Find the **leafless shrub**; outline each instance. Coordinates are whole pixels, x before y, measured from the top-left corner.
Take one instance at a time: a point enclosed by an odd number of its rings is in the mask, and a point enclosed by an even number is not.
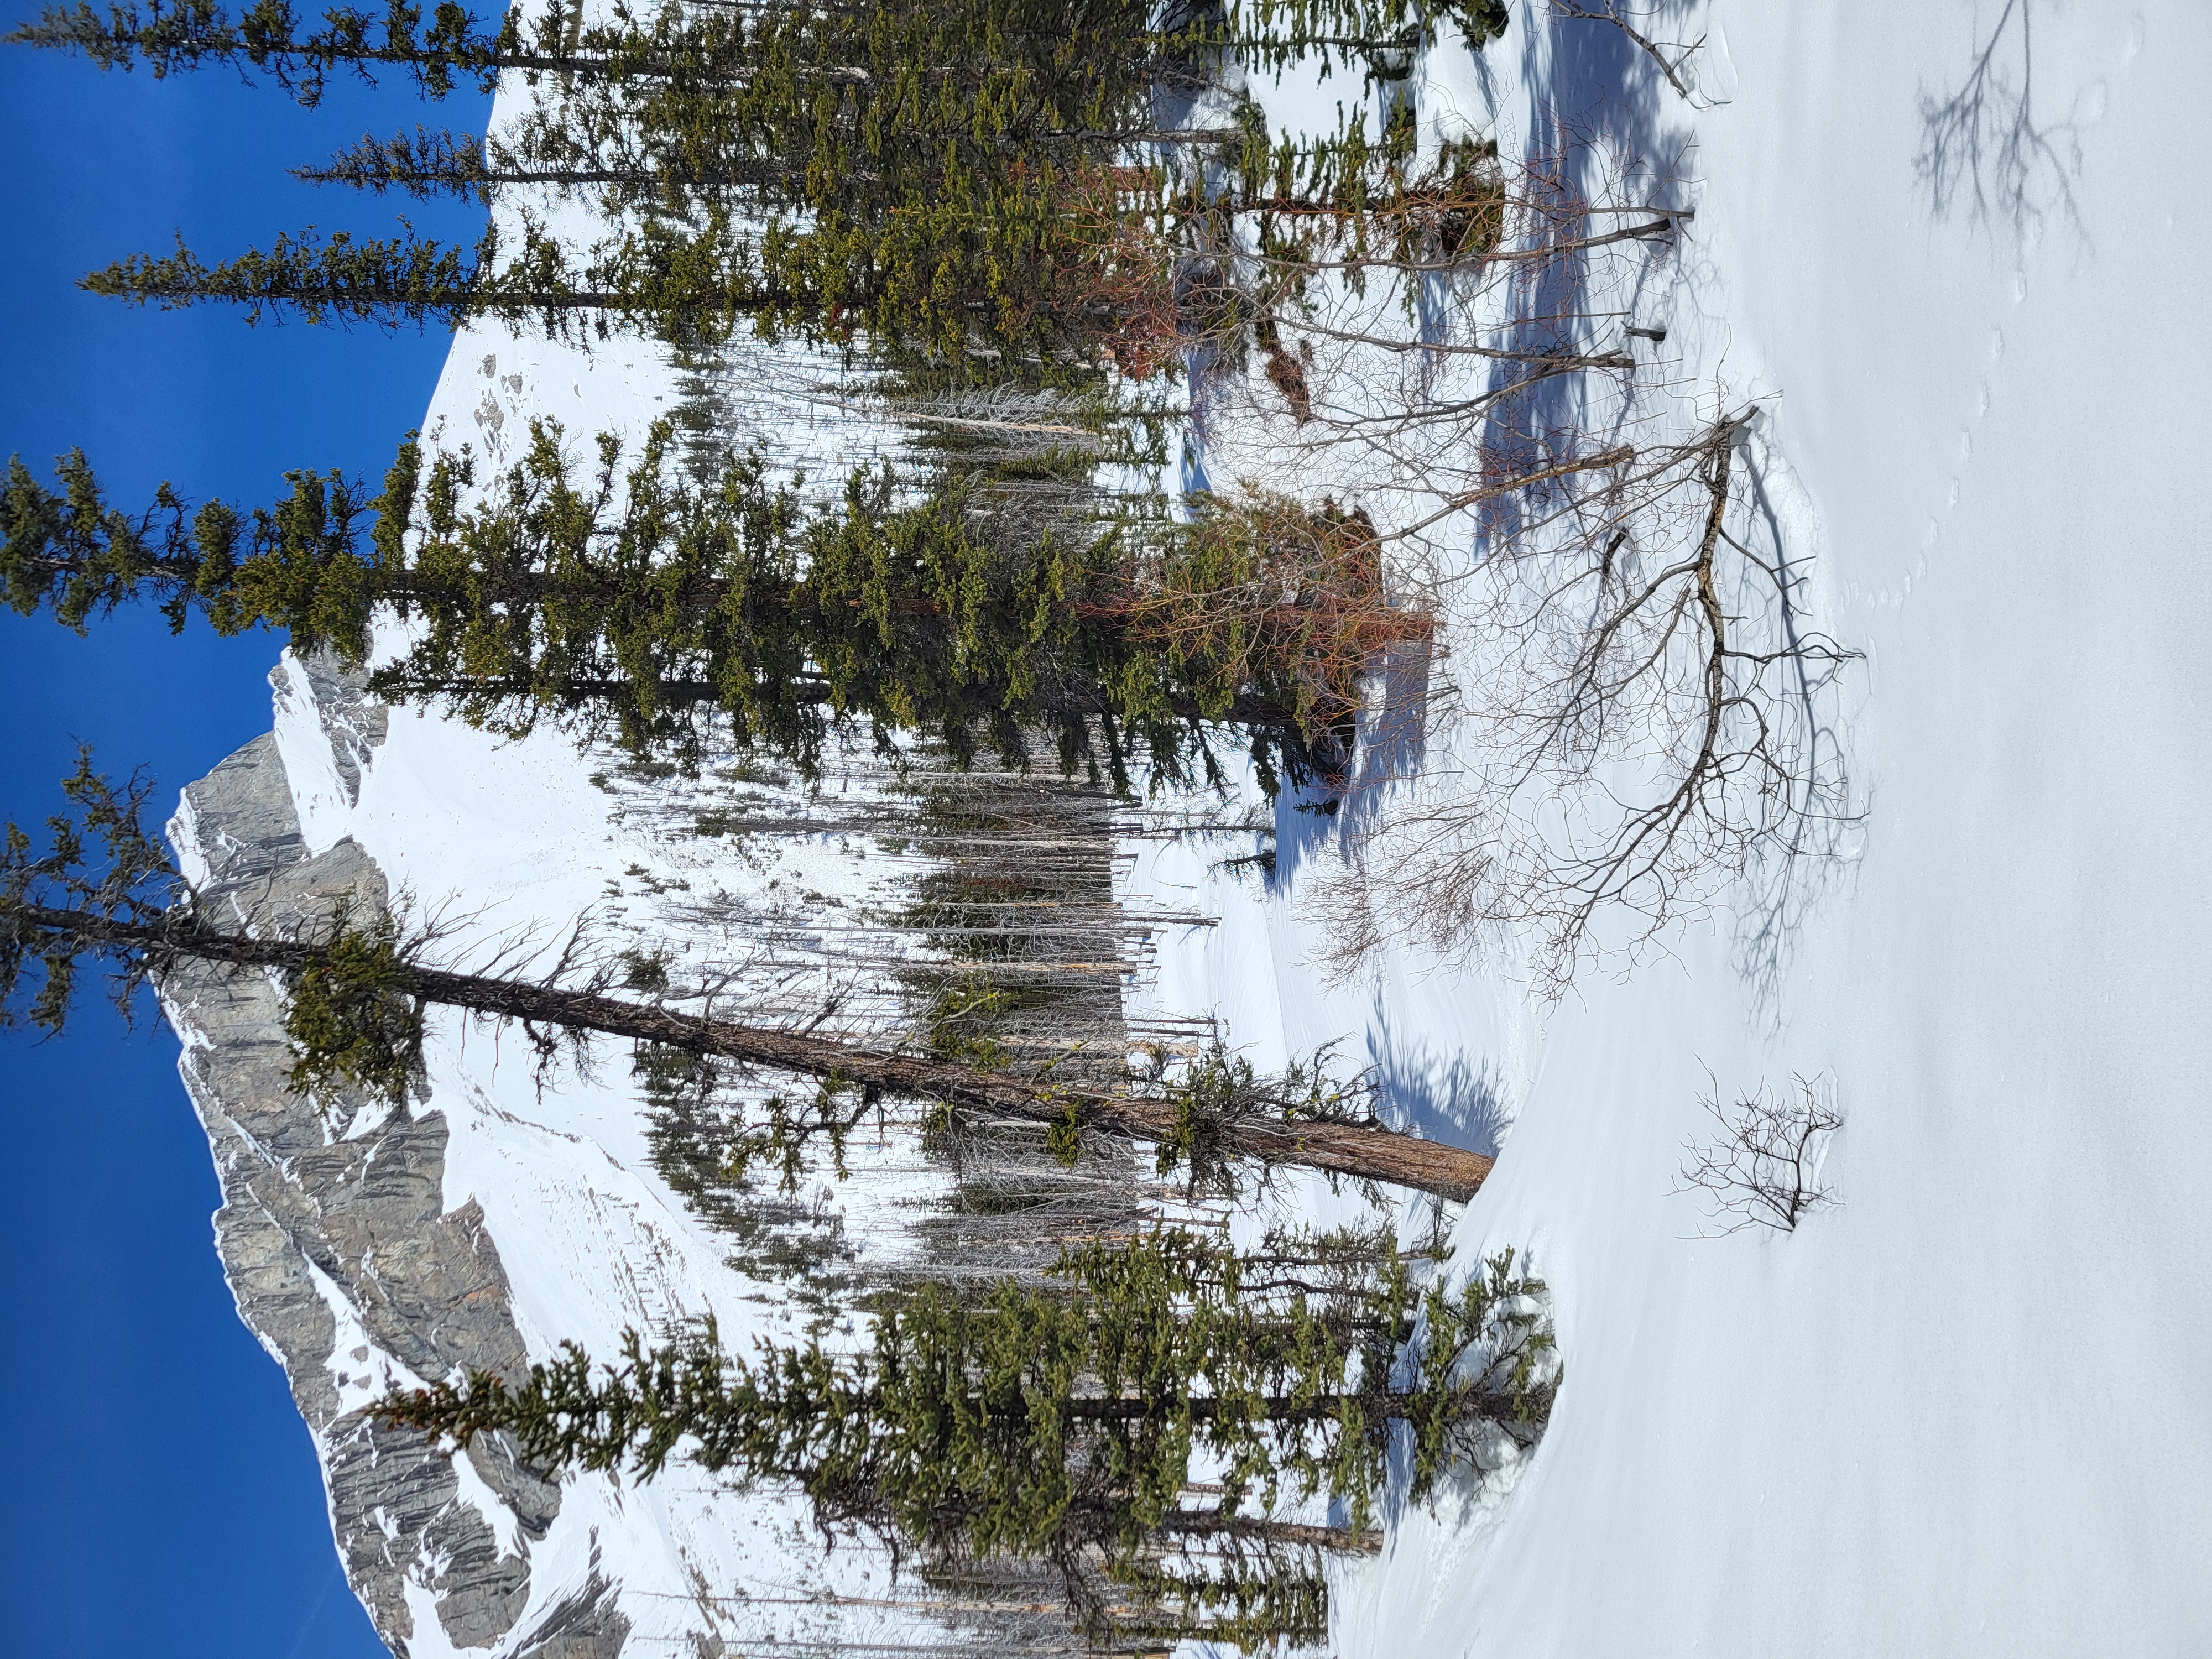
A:
[[[1832,1189],[1820,1182],[1820,1164],[1829,1138],[1843,1123],[1828,1090],[1820,1081],[1794,1077],[1795,1093],[1774,1095],[1764,1085],[1724,1109],[1716,1091],[1700,1101],[1720,1132],[1714,1140],[1685,1142],[1686,1157],[1674,1193],[1705,1193],[1711,1201],[1706,1215],[1714,1236],[1724,1236],[1759,1225],[1789,1233],[1806,1213],[1836,1203]]]

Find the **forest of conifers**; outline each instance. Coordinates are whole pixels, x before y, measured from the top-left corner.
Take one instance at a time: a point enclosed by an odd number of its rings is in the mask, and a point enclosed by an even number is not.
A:
[[[1494,802],[1565,787],[1632,751],[1644,786],[1567,822],[1437,816],[1395,878],[1402,925],[1446,943],[1504,922],[1533,930],[1540,978],[1565,985],[1607,928],[1633,948],[1765,847],[1833,817],[1832,782],[1788,722],[1780,687],[1842,660],[1820,636],[1747,640],[1719,592],[1764,574],[1727,530],[1743,409],[1668,434],[1577,421],[1564,389],[1631,374],[1639,341],[1587,295],[1592,263],[1662,258],[1689,211],[1654,179],[1586,181],[1504,161],[1489,134],[1424,132],[1396,89],[1417,47],[1447,30],[1476,48],[1505,25],[1495,0],[1138,4],[1129,0],[701,0],[688,5],[301,11],[181,3],[52,9],[10,39],[115,75],[244,74],[270,96],[313,104],[334,79],[501,91],[492,131],[396,131],[298,170],[323,186],[482,204],[487,228],[473,245],[276,228],[258,248],[131,252],[82,280],[118,303],[358,327],[491,325],[587,344],[635,335],[696,362],[744,339],[804,349],[861,383],[896,441],[830,489],[781,473],[761,448],[698,446],[667,418],[631,441],[539,421],[508,463],[410,432],[373,483],[307,458],[255,501],[206,498],[186,479],[118,503],[85,453],[9,468],[0,580],[15,611],[85,631],[127,605],[157,607],[174,630],[269,631],[302,659],[324,654],[380,697],[512,735],[550,726],[636,775],[750,764],[811,782],[866,764],[909,805],[896,833],[943,856],[904,914],[896,993],[823,1029],[577,929],[551,965],[457,959],[437,919],[356,903],[251,925],[204,904],[142,817],[152,785],[81,765],[43,832],[12,829],[0,874],[0,975],[13,1021],[58,1031],[93,976],[124,1006],[186,963],[278,977],[295,1086],[315,1099],[410,1098],[429,1022],[449,1016],[523,1028],[550,1068],[569,1046],[623,1044],[689,1193],[797,1189],[887,1100],[918,1103],[933,1146],[993,1145],[1053,1200],[1054,1247],[1011,1271],[817,1285],[866,1332],[738,1355],[708,1326],[391,1396],[386,1422],[431,1436],[507,1435],[533,1465],[658,1472],[672,1459],[801,1491],[823,1528],[884,1540],[972,1602],[1033,1612],[1044,1583],[1072,1642],[1148,1653],[1194,1636],[1255,1648],[1326,1634],[1326,1555],[1373,1548],[1386,1492],[1421,1504],[1482,1436],[1535,1437],[1559,1384],[1539,1284],[1515,1257],[1455,1266],[1385,1231],[1278,1231],[1249,1249],[1117,1201],[1069,1207],[1059,1176],[1098,1168],[1226,1195],[1284,1168],[1466,1200],[1491,1161],[1382,1122],[1361,1085],[1315,1063],[1266,1077],[1218,1044],[1146,1049],[1119,1027],[1112,984],[1051,970],[1117,948],[1089,854],[1107,813],[1219,789],[1233,772],[1324,815],[1352,799],[1388,668],[1444,660],[1439,606],[1414,556],[1441,526],[1481,534],[1504,569],[1452,688],[1495,740]],[[1275,479],[1171,497],[1162,459],[1209,380],[1249,385],[1295,445],[1352,440],[1430,489],[1414,510]],[[1343,91],[1334,126],[1279,132],[1249,89],[1285,65],[1320,64]],[[1416,393],[1358,366],[1419,364]],[[726,1109],[732,1075],[780,1079]]]

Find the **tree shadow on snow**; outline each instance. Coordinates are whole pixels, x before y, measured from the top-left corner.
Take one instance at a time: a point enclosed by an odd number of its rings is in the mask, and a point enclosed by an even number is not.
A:
[[[1591,141],[1605,139],[1622,153],[1654,162],[1680,146],[1666,118],[1686,111],[1656,64],[1623,30],[1599,20],[1563,15],[1532,7],[1528,15],[1547,30],[1544,69],[1539,71],[1533,27],[1526,37],[1524,70],[1535,91],[1538,110],[1546,118],[1564,123]],[[1690,6],[1664,3],[1634,15],[1643,33],[1668,32],[1652,22],[1687,14]],[[1597,10],[1602,0],[1583,0],[1585,10]]]
[[[1514,1120],[1503,1101],[1499,1075],[1490,1061],[1474,1060],[1462,1051],[1447,1055],[1437,1052],[1424,1037],[1401,1041],[1393,1031],[1387,1013],[1378,1007],[1370,1032],[1369,1078],[1376,1089],[1377,1109],[1394,1127],[1418,1131],[1424,1139],[1495,1157]]]
[[[1922,144],[1913,161],[1915,177],[1934,216],[1944,221],[1962,211],[1974,227],[2008,226],[2018,234],[2033,238],[2047,212],[2058,211],[2079,237],[2084,233],[2074,185],[2081,166],[2081,123],[2072,117],[2037,118],[2033,0],[2006,0],[1990,33],[1980,41],[1958,88],[1938,94],[1921,90]]]
[[[1425,760],[1429,728],[1437,715],[1439,696],[1432,675],[1433,647],[1426,641],[1406,641],[1384,650],[1370,672],[1370,684],[1380,691],[1360,712],[1352,756],[1343,777],[1311,782],[1297,791],[1285,789],[1278,798],[1270,890],[1292,891],[1298,872],[1309,860],[1353,845],[1381,826],[1390,785],[1419,775]]]
[[[1533,130],[1520,136],[1519,168],[1533,196],[1549,195],[1564,224],[1605,192],[1609,170],[1638,181],[1653,205],[1683,205],[1678,180],[1688,112],[1650,57],[1620,27],[1532,6],[1524,13],[1522,74],[1532,90]],[[1640,409],[1637,383],[1631,379],[1625,404],[1601,410],[1593,405],[1581,374],[1529,376],[1528,363],[1550,355],[1626,347],[1620,329],[1601,327],[1596,339],[1584,337],[1598,310],[1591,296],[1587,252],[1519,264],[1509,278],[1506,315],[1516,319],[1495,342],[1515,357],[1497,362],[1485,391],[1500,397],[1480,440],[1485,473],[1506,476],[1540,469],[1573,452],[1608,447]],[[1524,528],[1518,495],[1507,495],[1478,517],[1474,554],[1478,561],[1511,544]],[[1561,490],[1526,492],[1540,514],[1565,497]],[[1663,5],[1640,15],[1646,25],[1684,9]],[[1639,276],[1629,311],[1640,310],[1648,272]]]
[[[1353,844],[1379,826],[1389,785],[1419,775],[1425,759],[1429,727],[1440,714],[1432,668],[1433,648],[1427,641],[1406,641],[1384,651],[1370,672],[1370,681],[1380,692],[1361,713],[1354,760],[1341,785],[1336,821],[1341,839]]]

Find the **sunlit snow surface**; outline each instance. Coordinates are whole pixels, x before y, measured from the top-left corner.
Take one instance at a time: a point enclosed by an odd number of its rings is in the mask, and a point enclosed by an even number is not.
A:
[[[1814,566],[1812,613],[1864,656],[1844,731],[1868,817],[1861,857],[1808,896],[1769,963],[1746,963],[1739,916],[1688,931],[1625,984],[1588,974],[1551,1015],[1542,1044],[1505,1056],[1512,1139],[1460,1234],[1469,1248],[1528,1243],[1554,1290],[1566,1382],[1547,1435],[1508,1505],[1470,1525],[1449,1505],[1402,1522],[1388,1559],[1343,1607],[1341,1650],[1364,1655],[2185,1654],[2212,1646],[2212,1237],[2197,1187],[2212,1142],[2212,916],[2201,845],[2212,795],[2201,727],[2212,674],[2199,623],[2212,592],[2196,501],[2206,428],[2208,195],[2194,160],[2212,125],[2202,90],[2212,17],[2193,4],[1850,6],[1813,1],[1662,11],[1645,32],[1694,41],[1702,113],[1649,82],[1632,120],[1694,180],[1698,214],[1667,315],[1703,376],[1775,394],[1766,457],[1786,537]],[[1725,1091],[1828,1073],[1846,1119],[1826,1169],[1843,1201],[1790,1236],[1701,1240],[1696,1201],[1668,1195],[1710,1073]],[[1502,112],[1595,116],[1609,62],[1636,63],[1611,30],[1534,12],[1488,58]],[[1417,1029],[1448,1042],[1487,1022],[1485,1000],[1441,1000]],[[1480,96],[1480,78],[1449,72],[1446,95]]]
[[[1522,1469],[1394,1518],[1389,1549],[1343,1581],[1335,1650],[1346,1656],[2177,1654],[2212,1650],[2212,1231],[2198,1188],[2212,1158],[2204,740],[2212,585],[2194,502],[2212,367],[2203,149],[2212,18],[2193,4],[1861,6],[1808,0],[1638,15],[1647,34],[1691,42],[1694,103],[1677,99],[1618,31],[1523,5],[1480,66],[1447,42],[1416,82],[1423,118],[1493,125],[1508,152],[1565,119],[1669,163],[1698,216],[1641,319],[1666,323],[1675,383],[1767,400],[1753,454],[1774,535],[1809,567],[1809,615],[1863,655],[1836,711],[1864,823],[1844,861],[1735,892],[1627,975],[1601,964],[1549,1004],[1508,972],[1395,950],[1352,983],[1331,986],[1314,964],[1335,927],[1303,884],[1334,857],[1331,827],[1283,811],[1279,890],[1221,873],[1207,844],[1134,842],[1122,879],[1132,902],[1204,921],[1165,931],[1132,1012],[1212,1015],[1261,1062],[1332,1043],[1425,1132],[1503,1151],[1495,1176],[1456,1224],[1462,1259],[1523,1248],[1552,1286],[1566,1379],[1550,1430]],[[445,1204],[482,1204],[532,1355],[714,1312],[729,1337],[797,1328],[653,1177],[623,1069],[538,1089],[526,1049],[453,1024],[433,1042],[432,1100],[451,1121]],[[700,881],[767,878],[671,865],[668,844],[623,823],[556,734],[504,746],[459,726],[398,712],[349,807],[310,696],[289,684],[278,696],[278,738],[312,848],[351,836],[423,904],[459,896],[483,930],[552,929],[590,906],[623,926],[653,925],[635,868]],[[866,1590],[864,1553],[821,1557],[791,1506],[719,1492],[679,1473],[648,1487],[578,1480],[532,1560],[533,1608],[574,1589],[598,1552],[643,1653],[696,1629],[744,1638],[720,1597]],[[1843,1200],[1788,1236],[1705,1237],[1697,1200],[1671,1192],[1705,1093],[1786,1085],[1794,1073],[1826,1079],[1845,1117],[1823,1171]],[[531,412],[636,434],[675,392],[641,349],[575,352],[483,334],[458,343],[424,429],[509,459]],[[895,1137],[830,1197],[883,1249],[863,1211],[939,1179]],[[1225,486],[1253,434],[1224,417],[1205,459]],[[793,882],[831,892],[861,877],[818,848]],[[1291,1182],[1275,1202],[1322,1212],[1340,1200]],[[817,1610],[848,1641],[869,1634],[848,1607]],[[437,1620],[417,1609],[416,1654],[436,1652]]]

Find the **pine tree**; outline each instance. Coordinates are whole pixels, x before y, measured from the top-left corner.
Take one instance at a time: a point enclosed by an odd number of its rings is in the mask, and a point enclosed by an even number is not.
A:
[[[94,291],[173,306],[220,300],[310,319],[446,322],[485,314],[565,333],[579,311],[682,334],[726,331],[740,315],[771,329],[848,340],[860,333],[958,356],[978,337],[995,349],[1080,356],[1091,324],[1067,293],[1049,204],[1072,164],[1039,158],[1036,145],[1066,140],[1069,120],[1102,128],[1073,140],[1094,150],[1115,142],[1144,87],[1143,8],[1131,0],[1098,0],[1073,10],[1027,0],[822,9],[772,7],[585,30],[581,54],[516,58],[519,13],[490,37],[449,7],[422,44],[414,12],[396,6],[377,46],[366,14],[333,11],[322,33],[298,38],[282,0],[268,0],[235,25],[219,9],[190,1],[183,12],[55,13],[18,35],[32,44],[72,46],[114,67],[148,53],[159,73],[216,60],[266,66],[307,96],[331,65],[432,61],[436,71],[591,63],[592,73],[565,81],[562,121],[538,124],[522,174],[623,185],[634,202],[649,179],[655,214],[610,246],[576,255],[527,230],[517,256],[501,264],[491,240],[471,253],[408,236],[382,242],[295,236],[210,268],[182,246],[168,259],[136,255],[86,279]],[[446,143],[342,156],[324,175],[374,184],[392,179],[484,186],[482,146]],[[547,50],[563,35],[557,6],[536,27]]]
[[[332,71],[346,70],[374,86],[379,71],[402,70],[428,96],[441,99],[461,83],[490,94],[503,72],[560,76],[573,82],[717,72],[714,54],[698,48],[699,26],[672,9],[642,27],[622,7],[604,21],[586,25],[572,0],[547,0],[533,20],[520,5],[489,28],[454,0],[441,0],[425,28],[422,5],[390,0],[380,12],[343,4],[323,12],[321,28],[302,32],[300,14],[285,0],[260,0],[236,15],[208,0],[152,0],[145,10],[131,3],[109,4],[104,16],[88,4],[52,8],[4,36],[5,43],[81,53],[102,70],[128,71],[143,60],[156,79],[212,65],[265,74],[303,106],[319,103]]]
[[[533,173],[509,166],[474,134],[444,129],[433,131],[418,125],[412,135],[403,132],[386,140],[371,134],[337,154],[325,166],[293,167],[292,175],[309,183],[345,185],[380,193],[393,187],[425,199],[442,195],[472,195],[489,202],[492,187],[501,183],[532,184],[592,182],[569,171],[542,170]]]
[[[839,506],[810,511],[753,456],[733,456],[703,484],[673,464],[673,428],[662,422],[626,465],[618,443],[602,438],[595,475],[580,478],[557,426],[537,423],[529,452],[465,509],[474,459],[404,446],[374,498],[334,474],[290,474],[288,498],[251,513],[219,502],[201,509],[187,535],[181,502],[165,487],[161,552],[145,552],[146,534],[104,508],[82,456],[64,463],[61,492],[46,491],[17,461],[6,501],[5,575],[18,610],[50,607],[70,625],[140,593],[161,599],[177,627],[197,607],[222,632],[274,626],[301,653],[325,645],[360,664],[377,605],[420,624],[411,647],[371,681],[392,700],[436,702],[472,721],[517,734],[548,714],[646,753],[695,763],[703,740],[777,755],[812,775],[833,727],[925,734],[964,765],[985,745],[1021,767],[1039,735],[1065,769],[1103,769],[1124,792],[1139,753],[1164,778],[1211,771],[1211,724],[1243,729],[1269,782],[1328,772],[1348,738],[1361,676],[1376,650],[1426,633],[1424,618],[1386,605],[1372,531],[1358,515],[1308,514],[1285,502],[1220,503],[1188,530],[1140,518],[1039,518],[959,472],[903,479],[888,469],[855,475]]]
[[[80,279],[82,288],[107,296],[173,310],[214,301],[243,307],[249,325],[291,314],[311,324],[364,322],[386,327],[436,323],[454,329],[472,317],[491,316],[519,327],[527,319],[556,338],[585,325],[605,332],[610,318],[641,317],[670,330],[715,328],[714,319],[790,300],[744,280],[736,261],[714,261],[712,239],[696,236],[677,242],[638,241],[625,248],[623,270],[574,269],[568,253],[534,227],[525,225],[520,250],[502,261],[497,228],[489,229],[473,249],[418,237],[409,228],[397,239],[356,239],[348,232],[279,236],[268,251],[252,250],[226,263],[209,267],[181,244],[168,258],[134,255]]]
[[[40,484],[19,457],[12,458],[0,509],[0,580],[10,606],[27,617],[46,611],[76,631],[123,604],[151,599],[179,633],[193,611],[203,612],[219,634],[234,635],[252,626],[277,626],[305,653],[330,643],[353,661],[365,653],[372,607],[380,599],[375,563],[392,564],[415,492],[419,455],[412,441],[403,445],[380,495],[368,499],[337,471],[288,473],[289,494],[269,507],[246,511],[216,500],[190,511],[167,483],[157,488],[153,505],[136,517],[106,505],[99,482],[81,450],[58,459],[53,489]],[[375,515],[368,556],[360,551],[360,524],[365,514]]]
[[[896,1042],[840,1039],[684,1011],[681,988],[640,984],[635,962],[578,963],[576,939],[550,980],[439,968],[426,958],[437,941],[386,913],[362,915],[350,903],[250,928],[195,896],[142,823],[151,782],[137,775],[118,790],[81,754],[77,771],[63,783],[69,810],[49,818],[46,846],[11,823],[0,856],[0,1024],[58,1032],[68,1024],[84,961],[106,968],[112,1000],[128,1015],[141,988],[186,962],[269,973],[285,987],[295,1085],[314,1094],[366,1087],[399,1099],[419,1072],[426,1008],[438,1006],[523,1026],[550,1065],[565,1039],[580,1047],[598,1034],[650,1048],[729,1059],[816,1083],[811,1094],[771,1097],[744,1155],[783,1169],[793,1185],[821,1147],[838,1164],[844,1134],[884,1096],[936,1102],[939,1109],[1031,1123],[1069,1143],[1085,1133],[1121,1137],[1156,1146],[1164,1172],[1194,1160],[1250,1159],[1411,1187],[1462,1200],[1487,1176],[1491,1159],[1389,1130],[1314,1079],[1291,1091],[1249,1079],[1240,1091],[1137,1079],[1121,1088],[1087,1087],[912,1053]]]
[[[160,76],[213,62],[264,70],[311,102],[332,70],[404,66],[433,92],[510,68],[555,77],[511,144],[433,136],[365,142],[308,176],[376,187],[486,191],[501,182],[599,185],[611,213],[643,217],[601,247],[564,250],[528,225],[512,258],[416,240],[289,237],[210,268],[181,246],[168,258],[135,255],[85,279],[94,291],[171,307],[219,300],[311,320],[447,323],[482,315],[558,334],[638,326],[678,339],[720,337],[746,319],[760,331],[966,364],[974,378],[998,379],[1015,362],[1147,373],[1168,361],[1158,309],[1188,310],[1166,333],[1214,337],[1290,298],[1297,281],[1239,300],[1176,278],[1196,249],[1222,243],[1217,221],[1255,212],[1266,258],[1293,270],[1318,250],[1348,243],[1352,269],[1412,257],[1407,228],[1450,216],[1433,179],[1407,193],[1407,124],[1371,154],[1355,110],[1338,134],[1304,146],[1270,145],[1255,109],[1221,131],[1162,133],[1149,114],[1158,92],[1209,82],[1229,57],[1253,62],[1431,31],[1439,14],[1425,0],[1260,8],[1248,26],[1197,17],[1161,32],[1141,0],[924,0],[924,3],[666,10],[642,23],[624,11],[586,27],[556,0],[532,22],[518,11],[489,31],[456,5],[441,6],[426,33],[419,9],[396,0],[383,16],[342,7],[304,35],[286,0],[264,0],[237,19],[205,0],[169,8],[52,10],[12,37],[125,69],[143,56]],[[1140,159],[1170,138],[1228,161],[1226,194],[1218,171]]]
[[[500,189],[536,185],[568,191],[594,186],[611,211],[650,205],[673,213],[692,200],[787,185],[790,168],[775,161],[740,156],[696,166],[684,158],[665,161],[613,143],[587,145],[562,132],[532,142],[526,131],[519,141],[419,127],[385,138],[368,134],[322,166],[294,167],[292,175],[311,184],[345,185],[381,193],[393,189],[425,200],[444,196],[471,196],[488,204]]]
[[[721,337],[745,319],[758,331],[960,364],[988,380],[1017,363],[1146,373],[1167,361],[1158,311],[1197,311],[1165,325],[1170,336],[1211,336],[1288,300],[1297,282],[1239,300],[1176,278],[1195,249],[1223,242],[1217,222],[1256,212],[1262,253],[1292,269],[1320,249],[1348,243],[1352,267],[1409,256],[1407,226],[1437,219],[1437,182],[1406,191],[1411,124],[1401,120],[1371,151],[1355,110],[1338,134],[1304,146],[1269,145],[1255,109],[1219,132],[1162,134],[1149,112],[1161,88],[1212,77],[1225,35],[1214,23],[1152,32],[1140,0],[1091,0],[1074,8],[1034,0],[962,0],[962,3],[713,10],[583,31],[589,75],[565,75],[508,140],[369,139],[308,176],[376,187],[485,191],[504,182],[599,186],[610,215],[636,220],[597,248],[566,250],[526,224],[520,249],[502,263],[492,237],[471,252],[432,242],[290,237],[210,268],[183,247],[167,259],[137,255],[85,279],[94,291],[173,306],[219,300],[313,320],[447,323],[483,315],[557,334],[640,326],[676,340]],[[161,15],[54,14],[33,35],[96,44],[105,63],[152,51],[158,67],[252,52],[290,77],[374,58],[362,16],[337,11],[312,50],[295,43],[289,15],[270,0],[236,28],[212,9]],[[440,13],[441,63],[507,61],[520,24],[480,40],[463,13]],[[1139,158],[1171,136],[1228,162],[1226,194],[1217,171]],[[416,52],[413,15],[394,12],[384,54]],[[544,42],[562,39],[556,13],[536,26]],[[1302,18],[1288,39],[1319,38]]]
[[[1067,1251],[1046,1286],[1006,1281],[981,1297],[928,1283],[881,1297],[865,1355],[835,1353],[819,1340],[736,1358],[721,1350],[712,1325],[654,1348],[631,1332],[620,1361],[600,1370],[574,1346],[517,1380],[481,1374],[386,1399],[385,1420],[458,1438],[502,1431],[538,1467],[628,1469],[651,1480],[678,1454],[708,1470],[799,1486],[827,1530],[869,1532],[938,1563],[1023,1558],[1054,1564],[1098,1637],[1198,1638],[1257,1647],[1272,1639],[1315,1640],[1325,1633],[1325,1586],[1313,1551],[1360,1547],[1374,1518],[1393,1448],[1407,1453],[1407,1498],[1421,1503],[1474,1434],[1534,1437],[1558,1384],[1536,1283],[1504,1254],[1455,1289],[1440,1270],[1425,1275],[1388,1240],[1278,1238],[1260,1253],[1239,1255],[1211,1238],[1173,1230]],[[1342,1506],[1341,1527],[1300,1526],[1283,1511],[1320,1497]]]
[[[189,521],[182,502],[166,483],[157,491],[154,505],[137,517],[108,507],[82,451],[74,451],[57,462],[55,490],[41,485],[17,456],[10,460],[6,491],[0,501],[0,576],[9,605],[23,615],[50,610],[58,620],[82,634],[88,621],[131,600],[151,596],[179,629],[191,607],[226,591],[236,526],[230,509],[214,502]]]
[[[993,221],[973,201],[948,197],[881,246],[852,227],[834,222],[802,232],[778,223],[753,233],[718,209],[696,227],[656,216],[578,263],[568,250],[527,222],[514,253],[505,258],[495,226],[471,249],[415,235],[356,240],[349,233],[280,234],[272,245],[210,267],[182,244],[167,258],[133,254],[79,280],[88,292],[168,310],[218,302],[243,307],[249,325],[291,315],[307,322],[453,328],[482,316],[558,338],[600,337],[624,326],[689,343],[726,338],[746,319],[763,335],[848,342],[866,334],[898,348],[959,359],[976,337],[1028,350],[1082,356],[1074,341],[1097,330],[1083,301],[1039,297],[1039,287],[1069,286],[1073,272],[1039,257],[1006,289],[1006,268],[987,258],[979,268],[962,245],[969,230]],[[1019,235],[1019,227],[990,232],[986,241]]]

